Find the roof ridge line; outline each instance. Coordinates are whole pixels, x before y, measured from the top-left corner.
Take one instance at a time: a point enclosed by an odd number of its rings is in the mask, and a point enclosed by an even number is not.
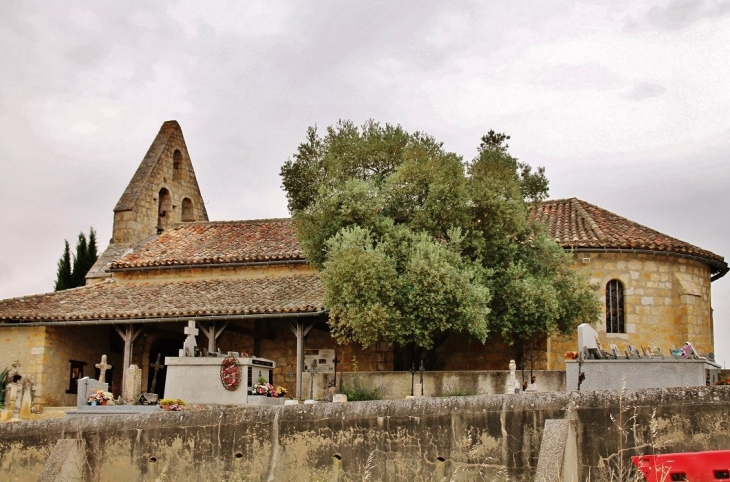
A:
[[[292,217],[283,217],[279,218],[263,218],[257,219],[235,220],[194,221],[177,223],[174,228],[184,227],[199,224],[215,224],[219,225],[230,224],[249,224],[265,222],[292,221]]]
[[[582,204],[583,201],[574,197],[569,199],[579,215],[587,222],[589,226],[596,234],[599,240],[604,241],[607,237],[601,229],[598,224],[593,218],[585,209]]]

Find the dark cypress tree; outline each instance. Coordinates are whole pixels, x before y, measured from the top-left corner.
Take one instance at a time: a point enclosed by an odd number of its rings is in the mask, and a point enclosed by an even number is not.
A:
[[[65,252],[58,264],[58,270],[57,279],[55,287],[56,291],[77,287],[85,285],[85,277],[98,258],[96,240],[96,234],[93,228],[90,229],[88,240],[83,232],[79,234],[76,247],[76,251],[72,264],[70,258],[69,242],[65,240]]]
[[[79,234],[76,246],[76,253],[74,257],[71,279],[72,277],[72,287],[77,287],[85,285],[85,277],[86,271],[84,270],[86,263],[86,259],[88,255],[88,245],[86,237],[83,232]]]
[[[98,258],[96,239],[96,234],[94,229],[91,226],[88,241],[88,248],[87,253],[86,264],[87,266],[85,274],[86,275]]]
[[[71,272],[70,249],[68,241],[65,240],[65,247],[64,252],[58,263],[57,277],[54,289],[56,292],[70,288],[72,283],[71,278]]]

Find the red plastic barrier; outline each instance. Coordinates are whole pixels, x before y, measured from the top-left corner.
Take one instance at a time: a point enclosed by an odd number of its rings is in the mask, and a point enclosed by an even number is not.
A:
[[[678,481],[701,482],[730,481],[730,450],[720,451],[692,452],[668,454],[635,456],[630,458],[634,464],[644,476],[647,482],[669,482]]]

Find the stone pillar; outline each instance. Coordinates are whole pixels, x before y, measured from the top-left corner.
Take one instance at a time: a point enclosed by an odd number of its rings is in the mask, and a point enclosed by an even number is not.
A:
[[[30,419],[31,415],[32,393],[32,383],[29,378],[25,377],[22,386],[22,390],[23,394],[19,412],[19,418],[26,420]]]
[[[516,377],[516,364],[514,360],[510,360],[509,364],[509,368],[510,372],[507,380],[505,393],[509,394],[518,393],[521,391],[521,385],[518,381]]]
[[[141,386],[142,370],[137,365],[131,364],[127,371],[127,375],[124,381],[124,385],[122,395],[123,400],[128,404],[135,404],[139,400],[141,393]]]

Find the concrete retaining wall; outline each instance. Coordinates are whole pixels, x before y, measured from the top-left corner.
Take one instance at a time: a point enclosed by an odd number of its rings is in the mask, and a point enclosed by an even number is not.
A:
[[[433,371],[424,373],[424,396],[435,397],[454,395],[489,395],[506,393],[506,387],[509,371],[490,370],[492,371]],[[380,389],[382,399],[402,399],[411,394],[411,386],[412,378],[410,372],[346,372],[337,374],[337,384],[341,391],[343,387],[351,386],[355,383],[368,387],[376,387]],[[565,391],[565,371],[556,371],[536,370],[532,372],[537,378],[537,387],[540,392]],[[331,386],[334,374],[316,374],[314,382],[314,400],[327,400],[327,387]],[[310,373],[303,372],[303,398],[310,398]],[[420,383],[420,373],[416,372],[413,376],[414,384]],[[517,374],[518,381],[522,382],[522,373],[518,369]],[[525,378],[530,379],[530,371],[526,369]]]
[[[703,387],[688,389],[643,390],[624,394],[614,391],[479,396],[275,407],[216,407],[205,411],[175,412],[133,416],[125,415],[0,424],[0,473],[9,475],[9,480],[35,481],[58,439],[83,439],[86,445],[86,477],[93,481],[120,480],[193,481],[233,480],[320,481],[430,481],[444,477],[454,480],[533,480],[546,419],[573,419],[577,438],[579,480],[596,479],[600,471],[626,468],[630,454],[643,453],[718,449],[730,447],[730,431],[727,415],[730,404],[730,387]],[[616,456],[620,449],[625,457]]]

